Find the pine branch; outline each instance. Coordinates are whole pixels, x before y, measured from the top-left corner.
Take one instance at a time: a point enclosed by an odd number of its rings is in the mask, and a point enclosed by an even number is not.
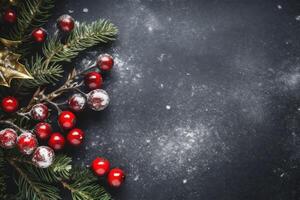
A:
[[[24,1],[20,1],[20,3],[18,7],[19,11],[18,13],[19,13],[17,24],[9,34],[10,38],[14,40],[23,40],[26,35],[30,34],[33,28],[40,27],[44,25],[47,21],[51,15],[51,11],[55,4],[55,0],[22,0]]]
[[[25,86],[25,88],[30,89],[38,87],[43,85],[50,84],[55,84],[62,76],[63,70],[61,65],[53,63],[48,64],[50,65],[45,65],[41,56],[37,55],[36,56],[36,57],[31,59],[31,64],[25,64],[31,66],[29,70],[34,79],[22,80],[23,85],[22,83],[23,90]]]
[[[57,200],[61,199],[58,192],[60,191],[54,186],[41,182],[36,175],[36,174],[30,171],[26,170],[24,163],[21,168],[15,161],[9,160],[9,162],[16,170],[19,174],[19,177],[16,183],[19,189],[19,192],[17,196],[17,199],[21,199],[40,200]]]
[[[92,173],[90,170],[80,170],[76,169],[78,170],[74,170],[72,179],[73,181],[72,183],[62,182],[63,186],[70,191],[72,196],[73,200],[111,200],[111,198],[109,194],[97,183],[97,179]]]
[[[83,23],[79,25],[75,29],[70,35],[67,40],[65,44],[62,44],[59,40],[57,36],[51,38],[49,42],[44,46],[43,50],[44,54],[47,58],[48,62],[59,62],[63,61],[70,62],[74,58],[82,51],[99,43],[106,43],[115,39],[118,31],[116,27],[111,23],[106,20],[99,20],[89,24]]]

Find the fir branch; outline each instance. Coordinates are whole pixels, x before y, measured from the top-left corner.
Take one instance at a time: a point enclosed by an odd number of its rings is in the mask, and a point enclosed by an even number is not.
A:
[[[33,28],[40,27],[44,25],[47,21],[51,15],[51,11],[55,4],[55,0],[24,0],[19,2],[21,3],[18,5],[19,13],[17,24],[9,34],[10,38],[14,40],[23,40],[26,35],[30,34]]]
[[[106,43],[115,39],[118,31],[115,25],[106,20],[99,20],[90,24],[82,23],[75,28],[68,38],[65,44],[62,44],[59,40],[57,36],[51,38],[49,42],[44,46],[43,50],[44,54],[47,58],[47,63],[54,62],[59,62],[63,61],[70,62],[74,58],[82,51],[99,43]]]
[[[25,164],[21,168],[15,161],[9,160],[9,162],[16,170],[19,174],[19,177],[16,183],[19,189],[19,192],[17,196],[17,199],[21,199],[40,200],[57,200],[61,199],[58,192],[60,191],[54,186],[44,183],[39,180],[34,172],[26,170],[26,168],[24,169]]]
[[[111,200],[111,196],[97,183],[97,178],[93,175],[91,171],[87,169],[85,170],[77,170],[79,169],[75,170],[74,171],[72,179],[74,181],[71,183],[64,182],[62,181],[63,186],[70,191],[72,196],[73,200]]]
[[[53,84],[59,80],[62,76],[63,71],[62,66],[58,64],[50,63],[49,65],[45,65],[43,62],[43,58],[41,56],[37,55],[35,56],[36,57],[31,59],[31,65],[30,63],[31,68],[29,70],[34,79],[22,80],[23,84],[22,87],[25,87],[30,89],[33,88],[48,84]]]

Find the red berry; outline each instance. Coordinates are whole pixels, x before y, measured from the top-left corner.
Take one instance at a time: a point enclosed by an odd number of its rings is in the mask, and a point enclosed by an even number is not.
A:
[[[11,9],[8,9],[4,12],[3,19],[6,23],[11,23],[11,24],[16,22],[17,20],[17,15],[15,11]]]
[[[42,28],[35,28],[37,29],[33,30],[31,34],[33,39],[35,39],[33,40],[39,43],[44,42],[46,40],[47,34],[46,30]]]
[[[9,149],[13,148],[16,144],[16,141],[18,136],[15,130],[11,129],[12,128],[7,128],[5,129],[0,131],[0,145],[2,148]]]
[[[64,129],[70,129],[74,127],[76,122],[76,118],[74,114],[72,112],[68,111],[64,111],[60,113],[58,120],[60,126]]]
[[[44,121],[48,116],[48,107],[46,105],[42,104],[37,104],[33,106],[31,110],[31,117],[36,120],[40,121]]]
[[[52,128],[50,124],[49,123],[41,122],[39,123],[35,126],[35,127],[34,131],[38,138],[42,140],[45,140],[49,138],[52,132]]]
[[[118,168],[114,168],[113,170],[112,168],[108,175],[107,179],[109,184],[113,187],[117,187],[122,186],[120,185],[124,182],[125,178],[125,175],[123,171],[124,170],[122,170]]]
[[[98,89],[101,88],[102,84],[103,84],[103,80],[101,74],[96,72],[89,72],[89,73],[85,75],[85,83],[88,88],[92,90],[94,89]]]
[[[75,128],[76,129],[72,129],[71,132],[70,130],[67,136],[67,139],[70,144],[74,146],[79,146],[83,141],[84,137],[84,133],[81,129]]]
[[[97,62],[97,64],[100,69],[100,70],[105,71],[110,71],[112,68],[114,64],[114,61],[112,56],[108,54],[102,54],[98,57]]]
[[[69,106],[73,111],[77,112],[81,111],[85,108],[86,102],[86,98],[81,94],[74,94],[69,98],[68,102]]]
[[[32,157],[32,161],[37,167],[42,168],[47,168],[52,165],[52,164],[54,160],[55,154],[52,148],[51,148],[47,146],[39,146],[35,151]]]
[[[10,96],[6,97],[2,100],[1,106],[2,104],[2,109],[6,112],[10,113],[15,112],[18,108],[19,104],[18,100],[14,97]]]
[[[25,132],[18,136],[17,141],[17,145],[20,152],[26,155],[28,155],[32,154],[37,147],[38,144],[36,138],[33,134],[29,132]]]
[[[49,142],[48,140],[48,145],[55,150],[59,150],[63,149],[63,148],[65,144],[65,140],[64,136],[60,133],[56,132],[58,133],[53,133],[50,137]]]
[[[70,15],[63,15],[58,19],[57,24],[58,28],[63,32],[71,32],[74,28],[75,25],[74,20]]]
[[[104,158],[98,157],[97,158],[93,160],[92,164],[92,168],[95,174],[99,176],[103,176],[104,174],[108,173],[108,172],[110,168],[110,164],[108,160]]]

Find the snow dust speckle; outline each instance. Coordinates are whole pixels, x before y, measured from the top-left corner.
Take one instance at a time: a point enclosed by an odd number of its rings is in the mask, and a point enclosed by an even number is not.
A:
[[[166,109],[169,110],[171,109],[171,106],[170,105],[166,105]]]
[[[282,8],[282,6],[281,5],[277,5],[277,7],[280,11]]]
[[[88,13],[89,11],[89,9],[87,8],[83,8],[83,10],[81,10],[85,13]]]
[[[300,15],[299,15],[294,18],[298,21],[300,21]]]
[[[183,179],[182,183],[185,184],[187,183],[187,179]]]

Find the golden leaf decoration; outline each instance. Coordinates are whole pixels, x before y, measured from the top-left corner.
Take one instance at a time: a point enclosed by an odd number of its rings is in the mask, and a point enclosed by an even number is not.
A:
[[[4,86],[9,87],[12,79],[33,79],[33,78],[24,65],[20,63],[19,62],[20,55],[16,54],[9,50],[5,49],[1,50],[0,51],[0,85]]]

